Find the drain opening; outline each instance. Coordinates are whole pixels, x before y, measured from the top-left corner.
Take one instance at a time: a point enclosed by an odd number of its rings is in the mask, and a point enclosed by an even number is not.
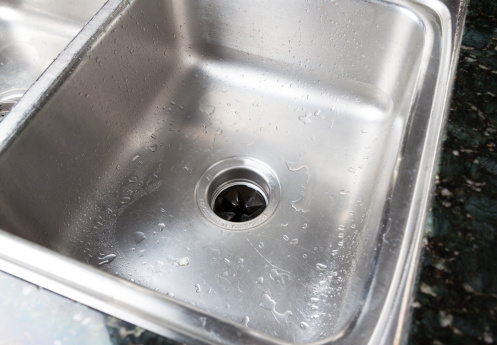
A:
[[[279,202],[280,192],[279,182],[274,173],[268,166],[257,160],[245,157],[239,158],[230,158],[217,162],[206,170],[198,182],[195,192],[198,206],[203,215],[214,224],[225,229],[236,230],[243,230],[256,227],[266,221],[276,209]]]
[[[248,182],[243,183],[235,182],[222,187],[222,190],[216,192],[213,199],[212,209],[216,215],[223,219],[233,222],[245,222],[253,219],[259,216],[265,210],[267,203],[267,198],[264,197],[261,189],[255,185]]]
[[[6,92],[0,93],[0,122],[2,121],[5,116],[9,113],[14,106],[19,100],[22,97],[26,90],[24,89],[17,89],[15,90],[11,90]]]

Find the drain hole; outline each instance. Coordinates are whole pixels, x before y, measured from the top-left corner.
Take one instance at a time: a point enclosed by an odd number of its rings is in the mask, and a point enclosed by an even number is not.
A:
[[[235,222],[245,222],[253,219],[260,215],[265,209],[267,205],[266,201],[262,194],[257,190],[258,188],[249,184],[239,184],[226,187],[216,194],[212,209],[217,216],[228,221]]]
[[[195,196],[200,210],[205,217],[216,226],[231,230],[245,230],[254,228],[268,220],[278,206],[280,195],[280,185],[273,171],[262,162],[248,157],[235,157],[222,160],[209,167],[204,173],[197,184],[195,190]]]
[[[6,92],[0,93],[0,122],[2,121],[4,117],[8,114],[13,107],[18,101],[26,91],[25,89],[20,89],[16,90],[11,90]]]

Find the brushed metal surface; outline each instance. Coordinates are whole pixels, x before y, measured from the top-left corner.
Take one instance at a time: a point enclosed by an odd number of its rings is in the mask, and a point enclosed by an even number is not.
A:
[[[0,125],[0,204],[1,268],[28,278],[42,280],[56,291],[176,339],[218,343],[330,343],[392,343],[400,334],[419,248],[438,142],[458,44],[452,35],[451,21],[461,13],[451,13],[439,1],[412,1],[376,2],[343,0],[316,2],[286,1],[110,1]],[[197,186],[209,183],[208,169],[230,159],[253,159],[272,172],[279,186],[277,204],[264,220],[237,228],[226,222],[216,224],[197,196]],[[254,176],[267,176],[265,169],[253,165]],[[116,277],[91,269],[91,265]]]
[[[23,94],[76,35],[98,10],[104,4],[104,0],[95,0],[85,1],[84,5],[74,0],[47,0],[43,1],[37,0],[0,0],[0,121],[10,110]]]

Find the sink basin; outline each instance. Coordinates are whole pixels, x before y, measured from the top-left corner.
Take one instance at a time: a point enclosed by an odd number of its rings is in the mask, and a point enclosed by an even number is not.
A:
[[[47,0],[49,1],[29,0],[16,1],[10,0],[0,0],[0,120],[8,113],[13,106],[31,85],[76,35],[84,25],[97,11],[103,4],[104,0],[93,0],[86,2],[83,7],[76,1]]]
[[[439,139],[459,42],[461,21],[460,4],[431,1],[364,1],[342,0],[313,2],[291,1],[109,1],[31,88],[0,125],[0,269],[171,338],[190,343],[313,343],[364,344],[396,343],[402,334],[417,262]]]

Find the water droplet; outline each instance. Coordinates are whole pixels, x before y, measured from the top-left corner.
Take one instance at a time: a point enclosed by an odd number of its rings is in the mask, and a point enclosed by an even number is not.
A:
[[[117,256],[116,254],[109,254],[105,255],[103,254],[97,258],[98,260],[98,265],[108,264],[109,263],[113,261]]]
[[[349,172],[354,173],[356,172],[355,169],[356,168],[350,167],[348,169]]]
[[[159,231],[163,231],[165,228],[165,224],[163,223],[159,223],[157,226]]]
[[[216,131],[216,135],[221,135],[223,132],[224,131],[220,128],[219,127]]]
[[[201,112],[205,113],[209,116],[210,116],[214,113],[216,108],[213,106],[208,104],[206,105],[202,104],[201,103],[199,107]]]
[[[323,271],[327,269],[327,266],[323,264],[319,263],[317,263],[316,266],[317,269]]]
[[[350,193],[350,192],[344,189],[340,190],[339,194],[343,196],[349,195]]]
[[[310,299],[312,303],[316,303],[320,301],[320,299],[316,297],[313,297]]]
[[[241,323],[245,326],[248,327],[248,324],[250,320],[249,316],[245,316],[242,321]]]
[[[208,133],[207,131],[207,127],[208,127],[213,124],[210,122],[206,123],[204,123],[202,124],[204,129],[203,132],[204,133]]]
[[[140,154],[136,154],[132,159],[132,161],[134,161],[138,159],[139,157],[140,159]]]
[[[282,313],[277,312],[276,309],[276,303],[268,294],[264,294],[260,303],[260,307],[267,310],[272,312],[272,313],[275,317],[278,323],[282,322],[286,322],[293,314],[292,312],[288,310]]]
[[[256,279],[256,283],[262,285],[264,281],[263,277],[262,276]]]
[[[308,228],[308,224],[306,223],[304,223],[302,227],[302,229],[307,229]]]
[[[242,258],[238,258],[237,261],[239,264],[243,264],[244,263],[244,259]]]
[[[155,152],[157,151],[157,145],[155,144],[149,147],[150,151]]]
[[[170,101],[171,106],[172,105],[173,105],[177,104],[173,101]]]
[[[134,177],[130,177],[128,180],[129,183],[136,183],[138,179],[137,178],[136,176],[132,176]]]
[[[269,275],[271,279],[276,281],[282,285],[285,285],[285,278],[289,278],[291,276],[287,273],[283,272],[279,272],[279,271],[275,269],[271,269],[271,270]]]
[[[311,116],[313,115],[311,113],[307,113],[303,116],[299,116],[298,119],[306,125],[309,124],[313,123],[312,122],[312,121],[310,117]]]
[[[196,285],[195,283],[196,293],[200,293],[201,289],[201,288],[200,284],[197,283]]]
[[[365,129],[361,129],[361,133],[367,133],[369,132]]]
[[[264,243],[262,242],[260,242],[258,246],[260,247],[258,248],[263,248],[264,247]]]
[[[188,257],[184,257],[176,260],[176,264],[179,266],[188,266],[190,262],[190,259]]]
[[[303,254],[302,256],[304,259],[307,258],[307,254]]]
[[[144,250],[140,250],[138,253],[138,256],[141,257],[143,257],[146,251],[147,250],[142,249]]]
[[[338,230],[343,231],[345,230],[345,226],[343,225],[339,225],[338,228]]]
[[[291,240],[290,243],[290,244],[294,244],[294,245],[298,244],[298,240],[299,242],[298,238],[295,238]]]
[[[289,237],[287,235],[283,235],[283,239],[286,241],[290,240],[289,239]]]
[[[310,326],[305,322],[301,322],[300,324],[300,328],[305,330],[306,329]]]
[[[319,109],[314,112],[314,116],[318,116],[321,112],[321,110]]]
[[[147,238],[143,232],[134,232],[133,235],[133,237],[135,244],[139,244],[140,243]]]

